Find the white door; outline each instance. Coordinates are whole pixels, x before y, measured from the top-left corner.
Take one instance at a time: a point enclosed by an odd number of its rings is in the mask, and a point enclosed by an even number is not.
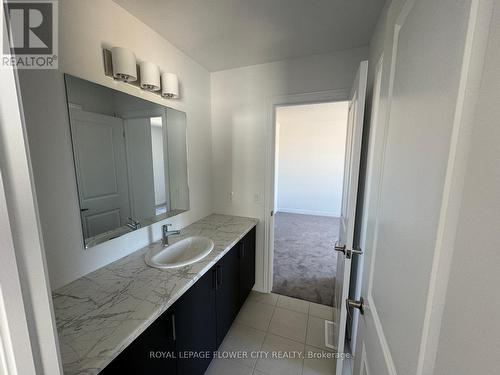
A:
[[[89,112],[78,109],[70,108],[70,119],[80,205],[83,229],[85,238],[91,237],[96,235],[119,227],[125,224],[130,213],[123,122],[120,118]]]
[[[364,113],[368,66],[368,61],[363,61],[360,65],[350,94],[346,142],[346,147],[343,190],[338,245],[348,250],[353,250],[353,243],[359,172]],[[345,332],[347,319],[347,311],[344,305],[348,297],[351,265],[351,259],[348,251],[338,253],[335,281],[334,308],[334,338],[336,342],[337,353],[344,353]],[[338,375],[342,374],[343,361],[338,359],[336,369]]]
[[[385,56],[381,76],[381,109],[377,119],[372,119],[375,139],[370,141],[372,163],[368,175],[366,192],[370,195],[364,220],[365,247],[362,294],[364,298],[364,315],[360,315],[354,363],[354,375],[394,375],[431,374],[434,353],[432,348],[437,336],[430,322],[436,307],[432,296],[433,284],[431,280],[436,273],[436,255],[440,250],[440,229],[444,221],[443,207],[446,203],[445,183],[453,166],[452,139],[458,111],[457,103],[466,53],[466,36],[470,29],[471,5],[476,1],[434,0],[407,1],[402,8],[384,52]]]

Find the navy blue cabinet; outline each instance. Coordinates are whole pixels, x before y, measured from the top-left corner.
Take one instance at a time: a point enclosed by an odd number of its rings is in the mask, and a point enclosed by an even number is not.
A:
[[[255,283],[255,246],[256,230],[255,227],[238,243],[239,261],[239,289],[240,307],[244,303]]]
[[[177,364],[175,359],[176,353],[175,348],[174,323],[172,314],[169,309],[155,321],[114,360],[100,373],[111,375],[126,374],[135,375],[144,374],[177,374]]]
[[[175,341],[177,354],[177,374],[203,374],[210,363],[213,352],[217,349],[216,334],[216,270],[214,268],[203,276],[176,302],[172,308],[175,328]]]
[[[240,308],[240,296],[239,279],[240,275],[238,245],[230,250],[217,264],[215,268],[217,282],[216,285],[216,315],[217,337],[217,347],[221,344],[225,336],[236,316]]]
[[[207,272],[192,286],[164,313],[153,323],[107,367],[100,374],[129,374],[202,375],[210,364],[213,353],[219,347],[242,305],[255,284],[255,227],[230,250]]]

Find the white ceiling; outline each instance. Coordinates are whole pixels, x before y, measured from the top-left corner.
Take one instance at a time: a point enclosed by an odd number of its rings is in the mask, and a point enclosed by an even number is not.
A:
[[[244,66],[359,47],[368,45],[379,15],[386,0],[113,0],[136,17],[154,29],[181,50],[211,71],[215,71]]]

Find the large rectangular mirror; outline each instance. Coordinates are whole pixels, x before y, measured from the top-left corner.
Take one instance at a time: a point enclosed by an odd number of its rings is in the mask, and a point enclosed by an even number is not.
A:
[[[84,242],[84,247],[88,248],[185,211],[189,209],[189,195],[187,161],[187,130],[185,113],[114,90],[70,75],[65,77],[72,143]]]

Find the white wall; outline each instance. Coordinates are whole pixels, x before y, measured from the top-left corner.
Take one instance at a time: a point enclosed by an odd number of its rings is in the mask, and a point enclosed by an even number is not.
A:
[[[213,202],[215,212],[256,217],[261,220],[257,228],[257,249],[256,290],[263,290],[263,278],[264,214],[267,135],[271,112],[271,100],[274,96],[350,88],[361,60],[366,59],[368,52],[367,47],[339,52],[240,68],[211,73],[212,106]],[[231,200],[230,192],[234,193]]]
[[[43,235],[52,289],[59,287],[142,247],[160,236],[160,223],[86,250],[83,246],[64,87],[63,72],[73,75],[187,112],[190,195],[191,210],[168,221],[180,228],[212,213],[211,193],[210,75],[208,71],[185,55],[155,32],[110,0],[87,0],[83,1],[59,1],[59,71],[20,71],[20,78]],[[178,73],[181,81],[181,100],[163,100],[158,96],[113,80],[104,76],[102,60],[102,46],[124,46],[134,51],[138,58],[155,62],[164,69]]]
[[[277,203],[277,211],[304,214],[340,217],[345,153],[345,143],[348,109],[348,102],[336,102],[305,105],[278,107],[276,111],[276,121],[281,125],[277,129],[276,146],[276,165],[278,182]]]

